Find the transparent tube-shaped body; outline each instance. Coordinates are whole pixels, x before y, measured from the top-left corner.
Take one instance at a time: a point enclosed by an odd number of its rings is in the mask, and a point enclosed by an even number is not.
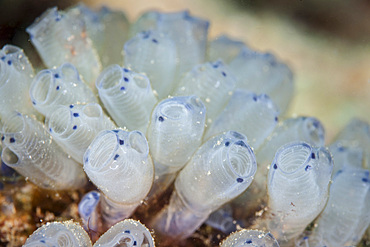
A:
[[[86,231],[90,231],[96,234],[99,230],[100,223],[100,219],[98,211],[98,207],[100,200],[101,194],[97,191],[91,191],[86,194],[83,197],[78,205],[78,210],[80,217],[81,217],[83,226]]]
[[[316,222],[317,227],[313,229],[312,237],[314,238],[323,239],[330,247],[339,246],[356,246],[361,239],[363,234],[370,224],[370,182],[369,171],[364,169],[345,168],[337,172],[333,179],[333,182],[330,188],[330,196],[326,207]]]
[[[48,223],[39,228],[28,238],[23,246],[26,247],[41,247],[56,246],[61,247],[68,246],[72,246],[91,247],[92,245],[91,241],[88,235],[84,229],[78,224],[71,221],[66,221],[64,222],[54,222]]]
[[[149,153],[148,145],[144,135],[138,131],[127,132],[122,130],[103,131],[96,137],[87,150],[84,156],[84,169],[90,179],[99,189],[105,195],[102,199],[102,206],[103,216],[107,226],[109,226],[131,215],[135,209],[146,196],[152,186],[154,169]]]
[[[259,247],[257,246],[266,247],[279,247],[279,245],[277,241],[274,236],[270,233],[268,233],[258,230],[252,230],[242,229],[242,230],[235,232],[231,234],[221,243],[220,247],[249,247],[247,246],[254,247]]]
[[[72,104],[78,104],[97,103],[97,100],[90,88],[82,81],[76,68],[71,63],[66,63],[55,69],[48,69],[40,71],[33,80],[30,89],[30,94],[33,105],[39,112],[48,117],[54,112],[59,105],[63,105],[68,106]]]
[[[142,75],[121,67],[118,65],[111,65],[102,72],[97,80],[96,85],[98,89],[100,98],[109,113],[118,126],[123,128],[126,127],[130,130],[137,130],[145,132],[147,128],[152,110],[157,102],[157,100],[153,93],[149,80],[146,76]]]
[[[253,92],[259,94],[263,93],[269,95],[272,100],[276,103],[282,115],[286,110],[293,96],[294,88],[292,73],[288,66],[276,59],[275,56],[270,53],[262,53],[245,48],[244,47],[237,57],[229,63],[230,71],[235,75],[237,82],[237,88],[245,89]]]
[[[331,175],[333,164],[331,155],[325,148],[314,148],[304,142],[296,142],[285,145],[278,150],[270,168],[268,180],[268,188],[269,200],[268,205],[270,209],[269,216],[266,220],[267,227],[279,241],[286,242],[296,237],[303,232],[307,225],[315,219],[325,206],[328,196],[328,187]]]
[[[122,45],[127,40],[129,23],[125,15],[122,11],[115,11],[103,6],[98,10],[94,10],[79,2],[79,4],[68,10],[68,14],[75,16],[80,19],[85,23],[88,36],[91,40],[94,47],[99,55],[103,67],[107,67],[108,65],[121,63],[122,59]]]
[[[365,150],[361,148],[357,147],[345,147],[340,144],[336,143],[334,143],[334,144],[330,146],[330,151],[333,157],[334,162],[333,175],[334,176],[338,171],[347,167],[350,168],[357,168],[361,169],[366,164]]]
[[[195,96],[185,96],[167,99],[159,103],[153,111],[151,121],[147,133],[150,151],[155,167],[155,182],[156,186],[152,188],[159,191],[153,191],[154,194],[165,190],[174,178],[174,174],[182,168],[188,161],[201,144],[204,129],[206,109],[201,100]],[[171,176],[169,179],[167,175]]]
[[[240,222],[238,222],[234,219],[232,214],[233,210],[230,204],[227,204],[212,213],[208,218],[205,223],[210,226],[223,232],[224,233],[229,234],[236,231],[237,229],[237,225],[239,225],[240,227]]]
[[[61,106],[57,107],[50,116],[50,118],[46,118],[45,123],[50,133],[58,144],[63,148],[65,152],[72,156],[77,161],[82,164],[83,162],[83,156],[86,150],[97,134],[102,130],[113,129],[117,126],[104,114],[100,105],[95,103],[91,103],[86,105],[79,105]]]
[[[278,110],[274,104],[266,94],[258,95],[242,90],[236,90],[225,108],[216,118],[206,132],[204,138],[206,140],[213,136],[229,130],[235,130],[247,136],[250,146],[257,150],[268,136],[272,133],[278,122]]]
[[[31,42],[36,48],[46,66],[50,68],[57,66],[59,66],[67,61],[73,64],[78,70],[84,79],[93,90],[95,88],[94,84],[97,77],[101,70],[101,64],[97,53],[91,41],[86,32],[85,23],[73,15],[59,11],[55,7],[47,10],[30,26],[25,30],[29,33]]]
[[[152,247],[156,246],[155,245],[154,240],[150,232],[143,224],[138,221],[130,219],[125,220],[120,222],[111,227],[108,231],[104,233],[94,245],[94,247],[103,247],[120,246],[124,243],[124,246]]]
[[[243,42],[235,40],[232,39],[225,35],[222,35],[209,42],[208,47],[207,53],[208,61],[212,61],[221,60],[227,64],[229,64],[241,51],[246,46]]]
[[[160,99],[166,98],[173,89],[175,84],[174,77],[176,73],[177,63],[177,48],[174,42],[166,35],[161,34],[156,30],[142,31],[124,45],[125,59],[125,65],[134,70],[135,71],[143,73],[149,78],[153,89]]]
[[[2,153],[2,159],[6,165],[11,167],[37,185],[43,188],[56,190],[69,189],[73,189],[81,187],[86,184],[86,178],[81,166],[66,154],[62,150],[53,140],[42,124],[30,117],[24,116],[19,113],[14,113],[8,119],[3,119],[4,123],[2,131],[2,140],[5,147]]]
[[[0,119],[2,115],[9,115],[11,112],[16,111],[29,115],[38,115],[37,111],[32,106],[29,94],[29,89],[34,73],[32,66],[22,49],[12,45],[5,45],[0,51]]]
[[[175,42],[177,49],[178,60],[177,79],[183,73],[187,72],[197,64],[203,63],[205,59],[207,38],[208,32],[209,22],[199,18],[191,16],[188,11],[183,11],[172,13],[161,13],[152,11],[146,13],[139,18],[132,28],[132,32],[136,33],[152,29],[156,29],[161,33],[165,34]]]
[[[225,107],[231,96],[235,86],[235,79],[223,62],[219,60],[219,61],[204,64],[196,66],[184,76],[177,87],[174,91],[174,95],[195,95],[199,97],[205,105],[207,110],[207,123],[211,123],[219,112]]]
[[[223,204],[236,197],[248,187],[252,181],[256,170],[256,163],[254,154],[251,148],[247,144],[245,135],[231,131],[224,134],[214,137],[201,146],[189,162],[179,174],[175,181],[175,190],[170,199],[170,203],[154,220],[155,227],[158,232],[172,238],[185,238],[189,236],[207,219],[210,214]]]

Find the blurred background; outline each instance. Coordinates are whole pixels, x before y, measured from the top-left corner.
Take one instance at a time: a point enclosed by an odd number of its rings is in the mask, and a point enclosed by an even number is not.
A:
[[[273,4],[269,1],[241,0],[134,0],[84,0],[85,5],[96,7],[103,5],[124,11],[131,22],[136,20],[141,13],[151,9],[163,11],[176,11],[187,9],[194,15],[207,19],[211,22],[210,31],[210,38],[225,34],[243,41],[252,48],[263,51],[270,51],[291,66],[295,76],[296,90],[295,96],[287,116],[301,115],[314,116],[321,120],[326,128],[329,142],[343,126],[353,117],[358,117],[370,122],[370,0],[330,0],[326,1],[316,0],[276,0]],[[70,0],[61,1],[53,0],[0,0],[0,46],[9,43],[23,47],[33,63],[37,63],[38,58],[29,41],[24,29],[38,16],[49,7],[56,6],[63,9],[78,2]]]

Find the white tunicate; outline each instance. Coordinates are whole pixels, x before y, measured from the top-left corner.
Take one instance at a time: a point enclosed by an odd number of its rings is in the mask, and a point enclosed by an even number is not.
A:
[[[72,247],[76,246],[85,247],[91,247],[92,245],[91,241],[88,234],[86,232],[80,225],[71,221],[66,221],[64,222],[54,222],[48,223],[37,229],[26,241],[23,247],[47,247],[51,246],[60,247]]]
[[[170,38],[163,34],[162,34],[155,30],[150,30],[141,32],[131,39],[124,45],[125,65],[135,71],[143,73],[149,78],[152,87],[158,96],[159,99],[167,98],[170,92],[172,92],[174,86],[176,85],[175,80],[175,76],[177,65],[177,51],[175,43]]]
[[[287,65],[279,61],[270,53],[261,53],[245,47],[229,64],[230,70],[235,76],[237,81],[236,87],[248,90],[258,94],[265,93],[277,104],[282,115],[286,110],[293,96],[294,88],[292,72]]]
[[[31,42],[36,48],[46,66],[50,68],[62,65],[63,63],[68,62],[72,63],[78,70],[84,79],[93,90],[94,88],[94,84],[97,77],[101,70],[101,64],[97,53],[93,46],[91,41],[87,34],[85,24],[84,22],[71,14],[60,11],[55,7],[47,10],[30,26],[25,30],[29,33]]]
[[[38,115],[37,111],[32,106],[29,94],[29,89],[34,73],[32,66],[22,49],[12,45],[5,45],[0,51],[0,118],[2,116],[11,114],[11,112],[16,111],[29,115]]]
[[[131,246],[144,247],[154,247],[155,245],[154,240],[150,232],[143,224],[138,221],[130,219],[125,220],[120,222],[111,227],[108,231],[103,234],[94,245],[94,247],[106,247],[119,246],[123,245],[133,247]]]
[[[317,227],[313,229],[312,237],[324,240],[329,247],[342,246],[357,245],[361,239],[363,234],[370,224],[370,182],[369,171],[365,169],[356,169],[352,167],[346,167],[334,174],[333,182],[330,188],[330,195],[327,205],[315,224]]]
[[[125,68],[123,68],[118,65],[111,65],[102,72],[96,82],[96,86],[98,89],[100,98],[109,113],[118,126],[123,128],[125,127],[131,130],[137,130],[145,132],[149,123],[150,115],[157,101],[157,100],[153,93],[149,80],[146,76],[134,72]]]
[[[196,66],[183,77],[179,83],[173,94],[178,96],[191,95],[195,95],[200,98],[206,107],[207,111],[207,124],[212,122],[216,116],[220,113],[230,99],[235,86],[235,79],[225,64],[220,60],[215,62],[198,65]]]
[[[278,150],[270,168],[268,179],[268,189],[269,199],[268,203],[269,211],[269,215],[266,219],[266,223],[267,227],[279,241],[289,241],[296,237],[303,232],[307,225],[317,217],[324,207],[327,201],[329,183],[331,176],[333,164],[330,152],[323,147],[315,148],[304,142],[293,142],[285,145]]]
[[[71,63],[66,63],[57,68],[41,70],[33,80],[30,89],[30,94],[33,105],[37,110],[48,118],[56,109],[60,105],[70,106],[72,104],[78,104],[97,103],[97,100],[90,88],[82,81],[76,68]]]
[[[122,44],[124,44],[127,39],[129,26],[128,20],[123,12],[118,10],[112,10],[104,6],[98,10],[94,10],[81,3],[80,3],[68,10],[68,14],[75,16],[80,19],[85,23],[88,36],[91,40],[94,47],[99,55],[103,67],[113,64],[121,63],[122,59]]]
[[[272,133],[278,122],[278,116],[279,114],[277,108],[268,96],[263,94],[259,95],[242,90],[236,90],[231,97],[230,101],[221,113],[216,118],[206,132],[204,138],[206,140],[215,135],[230,130],[237,131],[247,136],[250,146],[257,150],[267,137]]]
[[[14,113],[10,116],[3,119],[4,125],[1,132],[2,136],[2,140],[4,147],[2,154],[2,159],[6,165],[11,167],[37,185],[43,188],[56,190],[80,188],[86,184],[86,177],[81,166],[76,161],[71,158],[57,145],[41,123],[31,118],[18,113]]]
[[[180,172],[175,181],[175,190],[172,195],[168,207],[163,210],[155,219],[154,224],[157,231],[172,238],[185,238],[189,236],[207,219],[210,214],[222,205],[231,200],[242,193],[250,184],[256,171],[256,162],[254,154],[252,150],[248,144],[245,136],[237,132],[229,131],[227,133],[214,137],[202,145],[187,164]]]
[[[215,61],[220,59],[226,63],[227,64],[229,64],[241,51],[246,46],[242,41],[234,40],[225,35],[222,35],[209,42],[208,47],[207,55],[208,59],[206,60],[211,61]]]
[[[152,29],[152,30],[156,30],[160,33],[164,34],[174,41],[177,51],[177,60],[179,61],[177,64],[177,72],[175,77],[178,79],[182,74],[188,71],[197,64],[203,63],[205,59],[207,39],[209,25],[208,21],[195,17],[191,16],[188,11],[183,11],[171,13],[162,13],[154,11],[150,11],[142,15],[131,28],[132,33],[136,33]]]
[[[181,169],[188,161],[201,144],[205,122],[206,109],[201,100],[195,96],[185,96],[183,97],[176,97],[164,100],[158,104],[153,111],[150,124],[147,131],[148,140],[150,152],[154,162],[156,179],[155,181],[156,187],[152,189],[164,191],[173,180],[175,176],[171,176]],[[171,178],[166,180],[168,174]],[[159,192],[153,191],[154,194]]]
[[[75,105],[65,106],[59,105],[47,119],[46,117],[45,123],[50,133],[54,139],[63,149],[77,161],[82,164],[83,162],[83,156],[86,150],[95,137],[101,130],[113,129],[117,126],[104,114],[100,104],[93,103],[84,105]]]
[[[279,247],[279,245],[277,241],[274,236],[270,233],[268,233],[258,230],[252,230],[242,229],[242,230],[235,232],[231,234],[224,240],[222,242],[219,247]]]
[[[78,211],[82,221],[84,229],[88,231],[92,230],[94,233],[99,231],[99,218],[98,207],[100,200],[100,193],[97,191],[90,191],[82,197],[81,201],[78,205]]]
[[[107,130],[101,132],[91,143],[84,156],[84,170],[90,179],[99,189],[105,195],[102,199],[102,204],[103,217],[107,226],[109,226],[131,215],[135,209],[147,195],[153,183],[153,175],[154,171],[153,164],[149,155],[149,147],[144,135],[138,131],[127,132],[122,130]]]

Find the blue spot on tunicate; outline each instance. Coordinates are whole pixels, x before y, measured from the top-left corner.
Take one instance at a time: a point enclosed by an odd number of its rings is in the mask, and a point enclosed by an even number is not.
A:
[[[311,153],[311,158],[314,159],[316,158],[315,153]]]
[[[308,238],[308,236],[306,236],[302,238],[304,239],[302,240],[307,240]]]
[[[52,132],[52,130],[53,129],[49,128],[49,132]]]
[[[219,64],[217,63],[215,64],[213,64],[213,68],[218,68],[219,66]]]
[[[58,86],[57,85],[56,90],[59,90],[61,88]]]
[[[225,146],[229,146],[230,142],[228,140],[226,143],[225,141]]]
[[[125,230],[124,232],[130,234],[130,231],[129,230]]]
[[[275,117],[275,121],[278,122],[278,117]]]
[[[86,164],[88,162],[88,158],[86,158],[85,161]]]
[[[3,135],[1,138],[1,140],[2,142],[5,138]]]
[[[235,144],[243,147],[247,147],[245,143],[242,141],[238,141],[236,142],[235,143]]]
[[[121,140],[120,138],[119,143],[121,145],[125,144],[124,143],[124,140]]]
[[[238,183],[242,183],[244,181],[243,178],[237,178],[236,180]]]
[[[252,242],[252,240],[246,240],[246,242],[244,243],[251,244]]]
[[[346,148],[342,146],[341,145],[338,149],[339,152],[343,152],[345,149]]]
[[[74,118],[75,117],[79,117],[79,113],[73,113]]]
[[[55,78],[59,78],[59,74],[55,74],[54,76]]]
[[[122,86],[120,89],[122,91],[126,90],[124,89],[126,88]]]
[[[117,153],[114,157],[114,161],[115,159],[116,161],[119,156]]]
[[[365,182],[365,183],[369,181],[368,178],[362,178],[362,181]]]
[[[57,22],[61,20],[61,18],[59,16],[55,18],[55,22],[56,20]]]
[[[274,169],[277,169],[277,165],[275,163],[273,166]]]
[[[165,121],[163,120],[165,119],[161,116],[159,116],[158,120],[161,122]]]
[[[123,68],[124,72],[128,72],[131,71],[126,68]]]
[[[71,104],[71,105],[68,107],[72,109],[72,108],[75,106]]]
[[[158,43],[159,42],[155,39],[152,39],[153,44],[154,43]]]
[[[9,65],[13,64],[12,63],[12,61],[10,60],[6,63]]]
[[[313,124],[314,127],[317,128],[319,127],[319,122],[318,121],[314,121]]]
[[[137,242],[135,240],[133,243],[133,246],[136,246],[137,244]]]
[[[256,101],[257,101],[257,97],[255,96],[253,96],[253,100]]]
[[[124,81],[127,82],[130,80],[126,77],[124,77]]]
[[[10,139],[10,143],[14,143],[15,141],[15,140],[12,136]]]
[[[33,103],[31,104],[36,105],[36,102],[34,101],[31,102]]]
[[[41,243],[46,243],[45,240],[40,240]]]
[[[312,166],[308,165],[305,167],[305,171],[308,171],[311,167]]]
[[[77,125],[74,125],[73,128],[73,130],[76,130],[77,129]]]
[[[227,76],[225,72],[222,72],[222,74],[225,78]]]
[[[150,35],[149,36],[149,32],[144,32],[143,40],[144,39],[148,39]]]
[[[120,131],[116,130],[113,130],[113,132],[118,133]]]
[[[1,59],[2,60],[4,61],[6,57],[4,56],[2,56]]]

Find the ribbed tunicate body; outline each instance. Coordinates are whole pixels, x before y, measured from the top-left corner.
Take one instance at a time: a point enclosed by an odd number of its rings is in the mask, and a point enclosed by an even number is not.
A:
[[[51,246],[60,247],[72,247],[76,246],[85,247],[92,247],[92,244],[88,234],[86,232],[80,225],[71,221],[66,221],[64,222],[54,222],[48,223],[39,228],[28,238],[23,246],[26,247],[47,247]]]
[[[279,245],[277,241],[274,236],[270,233],[268,233],[258,230],[253,230],[243,229],[229,235],[226,239],[223,240],[220,246],[221,247],[279,247]]]
[[[46,126],[56,142],[70,155],[77,161],[82,164],[83,162],[83,156],[86,150],[95,137],[100,131],[115,128],[115,124],[104,114],[101,105],[94,103],[83,105],[78,105],[60,106],[55,109],[48,119],[46,117]]]
[[[11,114],[11,112],[16,111],[29,115],[38,115],[37,111],[32,106],[29,94],[29,90],[34,74],[32,66],[22,49],[12,45],[5,45],[0,51],[0,118],[2,116]]]
[[[96,82],[96,86],[98,89],[100,98],[110,115],[119,127],[125,127],[131,130],[137,130],[145,132],[149,123],[150,115],[154,106],[158,102],[152,91],[149,79],[143,75],[121,67],[118,65],[111,65],[102,72]]]
[[[86,177],[80,165],[66,154],[62,150],[55,142],[41,123],[31,118],[18,113],[15,113],[3,120],[4,124],[1,134],[4,147],[2,154],[2,159],[6,165],[11,167],[37,185],[43,188],[56,190],[80,188],[86,184]]]
[[[155,229],[166,236],[173,238],[177,237],[181,238],[185,238],[191,235],[207,218],[210,214],[223,204],[236,197],[248,187],[252,181],[256,170],[256,163],[254,153],[247,143],[245,136],[237,132],[230,131],[224,134],[214,137],[202,145],[184,168],[180,172],[175,181],[175,190],[171,196],[170,203],[155,219]]]
[[[183,77],[179,83],[173,94],[178,96],[195,95],[200,98],[206,107],[207,111],[207,123],[211,123],[217,115],[225,107],[231,96],[235,86],[235,79],[225,64],[221,60],[199,65],[196,66]]]
[[[118,223],[111,227],[108,231],[104,233],[94,245],[94,247],[102,247],[121,246],[121,244],[126,244],[123,246],[133,247],[131,246],[144,247],[154,247],[155,245],[154,240],[150,232],[143,224],[138,221],[130,219],[128,219]]]
[[[279,114],[277,108],[267,95],[258,95],[242,90],[236,90],[232,95],[230,100],[224,109],[216,118],[208,129],[204,137],[204,141],[215,135],[231,130],[237,131],[247,136],[250,145],[256,150],[257,150],[267,137],[272,133],[278,122],[278,116]]]
[[[71,63],[66,63],[57,68],[41,70],[33,80],[30,89],[30,94],[33,106],[41,113],[48,118],[54,112],[59,105],[69,106],[72,104],[78,104],[97,103],[97,100],[92,91],[81,79],[77,70]]]
[[[235,87],[245,89],[258,94],[267,94],[277,105],[282,115],[285,112],[293,96],[294,91],[293,78],[292,72],[287,65],[277,60],[273,54],[269,53],[263,53],[252,50],[246,47],[244,47],[238,55],[229,63],[230,71],[235,75],[237,83]]]
[[[131,69],[138,72],[143,73],[149,78],[152,88],[160,99],[166,98],[173,90],[176,83],[175,79],[177,64],[177,48],[175,43],[167,35],[159,33],[157,30],[147,30],[139,33],[124,45],[125,59],[125,65]]]
[[[307,225],[315,219],[325,206],[328,196],[328,188],[333,166],[331,155],[325,148],[315,148],[304,142],[296,142],[285,145],[278,150],[270,168],[268,179],[268,191],[269,199],[268,203],[269,211],[269,215],[266,219],[266,223],[267,227],[279,241],[288,242],[303,232]]]

